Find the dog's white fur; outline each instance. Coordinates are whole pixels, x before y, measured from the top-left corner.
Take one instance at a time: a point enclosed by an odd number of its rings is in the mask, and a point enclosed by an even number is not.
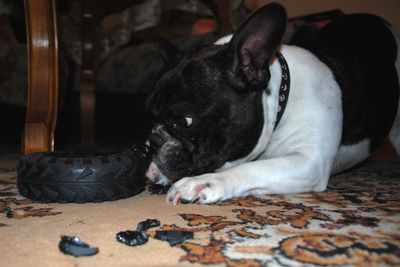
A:
[[[330,69],[316,57],[308,51],[298,47],[282,45],[280,49],[289,66],[291,78],[291,87],[286,109],[280,122],[274,131],[274,127],[277,111],[279,88],[281,80],[281,69],[277,58],[270,65],[271,79],[269,83],[270,95],[264,93],[262,101],[265,121],[261,136],[256,146],[248,156],[232,162],[228,162],[215,173],[211,173],[181,179],[172,186],[167,195],[167,202],[177,204],[182,199],[193,201],[197,199],[199,203],[210,203],[235,197],[243,197],[247,195],[290,193],[325,190],[331,173],[336,173],[354,165],[367,158],[369,154],[369,140],[365,139],[359,143],[351,146],[340,146],[342,127],[342,115],[341,90],[336,82]],[[390,139],[400,153],[400,105],[393,128],[390,133]],[[217,45],[229,42],[231,35],[218,41]],[[400,65],[398,57],[396,66],[399,73]]]

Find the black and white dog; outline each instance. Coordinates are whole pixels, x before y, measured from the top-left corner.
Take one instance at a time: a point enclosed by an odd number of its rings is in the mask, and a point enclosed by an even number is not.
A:
[[[346,169],[364,160],[388,134],[396,150],[400,153],[399,75],[400,63],[397,50],[400,43],[384,20],[375,16],[365,14],[342,16],[321,30],[308,50],[295,46],[279,45],[288,23],[285,9],[277,4],[269,4],[256,11],[235,33],[194,54],[187,55],[160,79],[149,101],[149,108],[159,122],[153,129],[149,141],[156,150],[146,176],[157,184],[165,185],[174,183],[167,194],[167,203],[189,202],[210,203],[235,197],[250,195],[277,194],[322,191],[326,189],[330,175]]]

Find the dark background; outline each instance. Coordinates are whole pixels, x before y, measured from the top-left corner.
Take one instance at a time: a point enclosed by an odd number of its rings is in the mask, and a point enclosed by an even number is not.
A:
[[[94,41],[95,61],[95,76],[94,80],[96,104],[95,117],[95,135],[96,147],[119,147],[144,142],[152,126],[151,118],[145,109],[145,100],[153,89],[157,79],[165,69],[165,63],[161,58],[158,45],[160,38],[167,39],[185,52],[192,50],[215,41],[217,36],[213,29],[213,15],[205,4],[200,1],[174,0],[176,1],[120,1],[116,4],[111,1],[96,1],[108,14],[103,14],[96,27],[97,34]],[[24,8],[22,0],[0,0],[0,85],[0,148],[15,147],[19,146],[23,129],[26,109],[26,41]],[[82,30],[82,2],[78,0],[57,0],[59,42],[60,80],[59,113],[57,123],[55,146],[57,150],[78,146],[80,142],[80,113],[79,98]],[[240,22],[247,15],[241,1],[232,1],[232,21]],[[196,31],[196,25],[201,25],[202,21],[206,26],[205,33]],[[122,2],[134,3],[124,8]]]

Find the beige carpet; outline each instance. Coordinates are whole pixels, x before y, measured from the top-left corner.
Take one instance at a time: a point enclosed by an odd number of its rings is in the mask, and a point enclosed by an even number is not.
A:
[[[171,206],[165,204],[165,196],[150,195],[147,191],[128,199],[94,204],[52,204],[34,203],[18,195],[15,173],[3,168],[0,179],[0,266],[148,266],[317,266],[321,265],[354,266],[400,266],[400,163],[372,162],[362,167],[332,178],[327,192],[315,194],[276,195],[259,198],[250,197],[211,205],[185,205]],[[148,230],[149,242],[142,246],[132,247],[116,242],[116,232],[136,229],[137,223],[150,218],[159,219],[162,226]],[[93,256],[75,258],[59,251],[58,246],[61,235],[76,235],[90,245],[99,248],[99,253]],[[194,231],[194,239],[173,247],[166,242],[151,238],[158,229]]]

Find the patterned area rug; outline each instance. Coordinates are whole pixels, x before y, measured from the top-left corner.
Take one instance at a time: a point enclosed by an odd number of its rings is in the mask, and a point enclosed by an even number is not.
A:
[[[0,175],[0,266],[181,266],[379,266],[400,266],[400,163],[372,162],[361,167],[331,178],[327,192],[289,195],[271,195],[260,198],[250,197],[209,205],[185,205],[171,206],[165,204],[165,196],[150,195],[147,191],[131,198],[117,201],[92,204],[46,204],[33,202],[18,195],[15,172],[5,172]],[[161,226],[147,230],[149,241],[141,246],[131,247],[116,241],[115,233],[127,230],[135,230],[138,223],[149,218],[160,220]],[[58,248],[61,235],[80,236],[82,241],[99,248],[99,253],[93,256],[76,258],[62,253]],[[167,242],[154,239],[156,230],[183,230],[193,232],[194,238],[172,247]]]

